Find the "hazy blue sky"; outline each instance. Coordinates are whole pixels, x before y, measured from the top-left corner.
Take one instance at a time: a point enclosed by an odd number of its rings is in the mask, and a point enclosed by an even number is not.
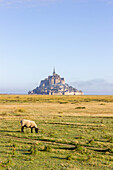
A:
[[[53,67],[55,67],[57,73],[64,77],[67,83],[82,81],[84,82],[97,79],[103,79],[109,83],[113,83],[113,0],[9,0],[0,0],[0,92],[26,92],[34,88],[39,85],[41,79],[43,79],[52,74]]]

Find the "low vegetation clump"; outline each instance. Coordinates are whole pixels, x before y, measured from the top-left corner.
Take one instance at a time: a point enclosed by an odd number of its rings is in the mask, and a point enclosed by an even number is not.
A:
[[[38,169],[53,169],[57,170],[62,169],[87,169],[96,170],[100,169],[109,170],[113,168],[113,101],[113,96],[50,96],[28,95],[0,95],[0,169],[6,170],[7,169],[31,169],[29,170]],[[19,121],[23,119],[31,120],[35,121],[39,129],[39,133],[36,134],[35,132],[31,133],[31,130],[26,128],[24,133],[21,132],[21,125]]]
[[[50,145],[45,145],[44,150],[44,151],[51,152],[52,149]]]
[[[113,143],[113,136],[109,136],[108,138],[108,142],[109,142]]]
[[[14,157],[16,149],[16,144],[13,144],[12,147],[12,154]]]
[[[68,160],[72,160],[73,159],[72,155],[69,155],[65,158]]]
[[[85,109],[85,107],[77,107],[74,109]]]
[[[26,112],[24,108],[19,108],[14,111],[16,112],[20,112],[21,113]]]
[[[94,139],[92,139],[88,141],[88,144],[94,144]]]
[[[29,151],[31,155],[32,153],[34,156],[37,152],[37,149],[36,144],[32,144]]]

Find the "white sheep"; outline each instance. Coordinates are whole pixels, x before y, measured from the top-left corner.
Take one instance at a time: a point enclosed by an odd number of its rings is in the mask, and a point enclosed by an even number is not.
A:
[[[31,128],[31,133],[33,133],[33,128],[35,128],[35,132],[38,133],[39,128],[38,130],[36,123],[34,121],[28,120],[23,119],[23,120],[20,121],[21,125],[21,132],[24,132],[24,127]]]

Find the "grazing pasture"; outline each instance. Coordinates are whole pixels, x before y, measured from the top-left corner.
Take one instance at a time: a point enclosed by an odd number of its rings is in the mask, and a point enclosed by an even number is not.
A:
[[[49,96],[27,95],[0,95],[0,169],[14,169],[18,170],[20,169],[24,170],[29,169],[29,170],[36,169],[60,170],[70,169],[74,170],[93,169],[104,169],[108,170],[113,168],[113,96]],[[31,133],[30,129],[25,128],[23,133],[21,133],[21,125],[19,120],[26,119],[35,121],[39,129],[39,133]]]

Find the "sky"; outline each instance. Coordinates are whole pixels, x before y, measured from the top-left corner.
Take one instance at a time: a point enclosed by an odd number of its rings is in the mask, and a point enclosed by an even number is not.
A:
[[[55,66],[56,73],[64,77],[66,82],[75,86],[79,89],[84,91],[84,93],[93,93],[98,94],[100,89],[101,94],[113,94],[113,22],[113,0],[9,0],[0,0],[0,93],[26,93],[40,85],[40,81],[48,77],[48,75],[52,75],[53,69]],[[90,85],[92,81],[93,86],[89,86]],[[90,92],[88,90],[90,87]]]

